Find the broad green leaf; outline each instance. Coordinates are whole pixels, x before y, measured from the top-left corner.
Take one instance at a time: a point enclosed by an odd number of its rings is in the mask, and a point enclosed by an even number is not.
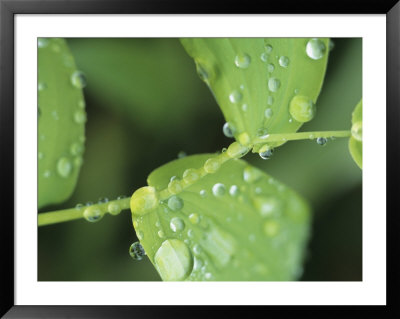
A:
[[[301,274],[303,254],[309,234],[310,213],[308,204],[297,194],[276,180],[242,160],[233,159],[226,162],[213,174],[204,174],[204,163],[216,155],[202,154],[179,159],[162,166],[151,173],[148,178],[149,186],[136,190],[131,199],[131,206],[133,222],[137,235],[149,258],[164,281],[178,281],[182,280],[195,281],[211,280],[215,281],[294,280]],[[172,184],[171,179],[182,185],[187,186],[180,190]]]
[[[85,84],[85,79],[82,73],[77,71],[74,60],[64,40],[57,39],[39,38],[38,43],[38,209],[49,204],[59,203],[67,199],[73,192],[83,160],[82,156],[84,149],[84,127],[86,120],[85,104],[82,89]]]
[[[323,83],[327,63],[329,39],[284,38],[186,38],[180,40],[190,56],[194,59],[199,76],[211,89],[237,141],[245,145],[250,145],[255,138],[274,133],[291,133],[297,131],[303,123],[311,120],[315,115],[316,111],[315,104]],[[270,147],[277,147],[285,142],[270,143]]]
[[[356,106],[352,114],[352,124],[351,133],[352,135],[349,140],[349,150],[354,160],[358,166],[362,169],[362,100],[356,105]]]

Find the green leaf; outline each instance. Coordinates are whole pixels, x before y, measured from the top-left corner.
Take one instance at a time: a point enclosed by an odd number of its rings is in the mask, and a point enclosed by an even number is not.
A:
[[[38,209],[49,204],[59,203],[67,199],[73,192],[83,160],[82,156],[84,149],[84,127],[86,120],[85,104],[82,89],[86,81],[82,73],[76,70],[75,63],[64,39],[57,39],[39,38],[38,43]]]
[[[303,123],[309,121],[314,117],[316,110],[314,105],[321,89],[327,64],[329,39],[281,38],[186,38],[180,40],[190,56],[194,59],[199,76],[211,89],[227,121],[236,140],[242,144],[249,145],[257,137],[273,133],[292,133],[297,131]],[[271,142],[270,147],[277,147],[285,142]]]
[[[211,158],[216,158],[211,154],[201,154],[178,159],[160,167],[151,173],[148,178],[149,186],[141,188],[134,193],[131,199],[132,218],[137,235],[149,258],[155,266],[163,280],[183,280],[194,281],[213,280],[217,281],[288,280],[296,279],[301,274],[304,249],[309,235],[310,212],[308,204],[296,193],[263,172],[249,165],[244,160],[232,159],[227,161],[214,173],[205,173],[205,163]]]
[[[361,100],[356,106],[352,114],[352,124],[351,133],[352,135],[349,140],[349,150],[352,157],[358,166],[362,169],[362,100]]]

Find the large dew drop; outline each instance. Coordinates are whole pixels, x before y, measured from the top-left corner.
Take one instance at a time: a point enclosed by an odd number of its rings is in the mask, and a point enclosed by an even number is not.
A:
[[[189,248],[186,244],[179,240],[175,239],[168,239],[163,242],[160,247],[157,251],[154,258],[155,264],[158,271],[163,281],[180,281],[185,279],[189,275],[192,270],[193,266],[193,258]]]
[[[111,203],[107,205],[109,206],[107,208],[108,212],[112,215],[117,215],[121,212],[121,208],[119,204],[114,202],[111,202]]]
[[[295,95],[292,99],[289,106],[289,110],[290,114],[296,121],[301,122],[307,122],[313,119],[316,113],[316,109],[315,105],[311,99],[305,96],[299,95]]]
[[[143,258],[146,254],[144,249],[140,243],[138,242],[136,242],[132,244],[129,249],[129,253],[132,258],[132,259],[137,260],[139,261],[143,259]]]
[[[318,60],[322,58],[324,55],[326,51],[326,47],[324,43],[324,42],[319,39],[315,38],[309,40],[306,46],[306,52],[308,56],[309,57],[314,60]]]
[[[137,189],[133,194],[130,201],[130,206],[132,214],[137,215],[144,215],[155,209],[158,205],[158,200],[156,191],[155,187],[147,186]]]
[[[244,69],[248,68],[251,62],[251,59],[249,55],[245,54],[240,54],[242,55],[237,55],[235,58],[235,65],[239,68]]]
[[[269,217],[273,215],[274,213],[279,214],[280,214],[281,210],[281,206],[279,200],[273,197],[255,197],[253,200],[253,204],[256,209],[260,214],[263,217]]]
[[[72,168],[73,166],[71,162],[68,158],[64,157],[63,157],[59,159],[57,163],[57,171],[60,176],[64,178],[65,178],[69,177],[72,171]]]

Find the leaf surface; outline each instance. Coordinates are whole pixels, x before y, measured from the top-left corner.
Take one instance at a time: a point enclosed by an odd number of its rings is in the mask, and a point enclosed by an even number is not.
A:
[[[76,68],[74,60],[64,39],[57,39],[39,38],[38,43],[38,208],[51,204],[59,203],[67,199],[73,192],[83,160],[82,156],[84,151],[84,128],[86,120],[85,104],[82,89],[85,84],[85,78]]]
[[[149,258],[155,266],[163,280],[213,281],[294,280],[301,274],[303,254],[309,233],[310,214],[308,204],[296,193],[263,172],[249,165],[245,161],[234,159],[228,161],[214,173],[204,175],[175,195],[171,194],[162,199],[159,194],[165,194],[165,189],[173,176],[175,180],[186,182],[184,176],[188,177],[187,168],[194,168],[189,172],[201,174],[204,163],[215,155],[207,154],[189,156],[173,161],[158,168],[149,175],[148,180],[149,187],[145,187],[135,192],[131,200],[133,222],[137,235]],[[136,204],[147,207],[146,213],[142,214]]]
[[[287,38],[185,38],[180,40],[190,56],[194,59],[199,76],[210,88],[231,128],[233,134],[237,141],[243,144],[251,144],[254,138],[273,133],[289,133],[296,132],[304,122],[310,121],[315,115],[315,104],[322,86],[327,64],[329,39]],[[277,147],[285,142],[272,142],[270,147]]]

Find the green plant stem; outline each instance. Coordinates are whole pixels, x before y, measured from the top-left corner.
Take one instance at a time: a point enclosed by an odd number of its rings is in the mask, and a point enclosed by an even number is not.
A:
[[[42,226],[74,220],[82,218],[85,210],[90,207],[95,207],[100,209],[104,215],[105,213],[109,213],[109,206],[114,203],[119,205],[122,211],[130,208],[130,197],[126,198],[118,199],[104,203],[97,203],[89,206],[85,206],[77,208],[73,208],[55,211],[43,213],[38,214],[38,226]]]
[[[283,142],[297,140],[311,139],[315,139],[319,137],[327,138],[331,138],[350,137],[351,133],[350,129],[345,131],[326,131],[304,132],[292,133],[274,134],[270,134],[263,138],[259,137],[254,140],[253,143],[254,145],[259,144],[264,144],[268,142]]]
[[[38,214],[38,226],[50,225],[52,224],[79,219],[84,217],[84,212],[88,207],[95,206],[101,210],[103,214],[107,213],[109,209],[108,208],[111,203],[117,203],[122,210],[130,209],[130,198],[123,198],[104,203],[99,203],[89,206],[84,206],[80,208],[74,208]],[[252,146],[260,144],[266,144],[269,142],[283,142],[295,140],[314,139],[321,137],[328,138],[351,137],[351,131],[317,131],[315,132],[285,133],[281,134],[271,134],[261,138],[257,138],[253,141]],[[220,165],[231,159],[225,152],[215,157]],[[159,198],[162,200],[169,198],[172,194],[167,188],[159,192]],[[202,177],[208,174],[203,166],[202,168],[198,169],[199,176]],[[192,184],[181,181],[182,190]],[[234,158],[239,158],[245,155],[246,153],[238,155]]]

